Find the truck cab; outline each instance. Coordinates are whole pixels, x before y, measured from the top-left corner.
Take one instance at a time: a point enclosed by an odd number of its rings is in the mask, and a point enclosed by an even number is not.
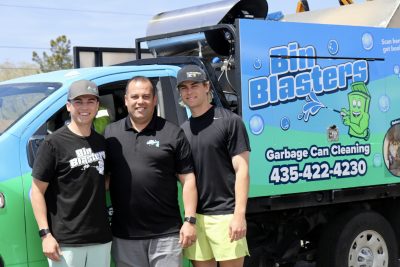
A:
[[[99,88],[101,106],[107,109],[111,121],[116,121],[128,115],[124,103],[124,97],[126,84],[129,79],[137,75],[148,76],[158,89],[158,104],[157,109],[158,115],[178,124],[186,120],[188,116],[185,109],[178,102],[178,93],[176,89],[176,74],[179,68],[175,66],[160,65],[155,68],[151,66],[121,66],[68,70],[17,79],[1,83],[0,88],[0,160],[1,164],[0,181],[0,216],[2,223],[0,230],[0,257],[2,266],[42,266],[47,264],[44,258],[41,248],[41,243],[30,203],[31,178],[31,170],[37,149],[44,137],[69,122],[69,115],[66,109],[67,94],[69,85],[76,80],[87,79],[94,81]]]

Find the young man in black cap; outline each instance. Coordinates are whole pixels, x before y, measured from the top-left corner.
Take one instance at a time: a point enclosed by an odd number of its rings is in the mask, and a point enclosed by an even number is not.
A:
[[[156,89],[147,77],[139,76],[131,79],[127,84],[125,96],[125,104],[128,110],[129,114],[126,118],[111,124],[106,128],[105,135],[107,143],[107,154],[111,172],[110,189],[113,211],[112,223],[113,239],[112,253],[117,267],[153,267],[157,266],[172,267],[182,267],[182,249],[192,244],[196,240],[195,218],[197,199],[197,193],[190,146],[181,128],[156,115],[157,98]],[[178,178],[182,185],[182,196],[184,205],[185,219],[183,225],[179,209],[177,184]]]
[[[92,81],[80,80],[73,83],[69,89],[67,107],[71,117],[71,122],[68,126],[64,126],[47,137],[39,148],[32,172],[32,187],[31,200],[34,213],[39,229],[39,234],[42,239],[43,252],[48,259],[49,266],[76,267],[107,267],[110,263],[111,234],[106,210],[104,166],[105,154],[105,138],[92,130],[92,122],[98,110],[99,104],[98,100],[99,96],[97,86]]]
[[[197,242],[184,251],[184,255],[191,260],[195,267],[216,267],[218,262],[220,267],[236,267],[243,266],[244,258],[248,253],[246,238],[246,221],[245,216],[249,184],[248,163],[250,147],[246,129],[240,117],[230,111],[220,107],[216,107],[211,104],[212,96],[209,83],[203,70],[196,65],[189,65],[184,67],[178,72],[177,81],[179,91],[183,102],[191,111],[192,117],[186,122],[182,126],[191,145],[195,165],[197,186],[199,198],[197,209]]]

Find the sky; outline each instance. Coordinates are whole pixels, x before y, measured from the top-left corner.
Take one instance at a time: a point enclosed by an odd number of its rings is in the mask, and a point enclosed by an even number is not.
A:
[[[214,2],[214,0],[117,0],[110,1],[100,0],[69,1],[65,0],[1,0],[0,5],[0,63],[8,62],[19,64],[24,62],[31,63],[32,52],[36,51],[40,55],[44,52],[50,53],[50,40],[55,39],[61,35],[66,35],[71,41],[72,46],[118,47],[133,48],[135,38],[145,37],[147,22],[156,14],[167,11]],[[295,12],[297,0],[268,0],[269,12],[281,11],[285,14],[290,14]],[[308,0],[311,10],[338,6],[338,0]],[[356,0],[357,3],[364,0]]]

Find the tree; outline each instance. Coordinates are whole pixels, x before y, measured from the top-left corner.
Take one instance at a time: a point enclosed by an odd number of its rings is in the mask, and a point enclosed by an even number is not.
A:
[[[52,55],[48,55],[45,51],[42,58],[34,51],[32,54],[32,60],[37,63],[38,63],[42,72],[48,72],[56,70],[67,69],[73,67],[72,62],[72,56],[70,55],[71,47],[71,43],[69,39],[65,35],[61,35],[54,40],[51,40],[50,43]]]

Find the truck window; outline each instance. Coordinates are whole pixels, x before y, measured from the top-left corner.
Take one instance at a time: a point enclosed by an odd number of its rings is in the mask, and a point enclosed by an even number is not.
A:
[[[94,127],[99,133],[103,134],[107,124],[124,118],[129,114],[125,105],[125,90],[128,80],[120,80],[98,85],[100,97],[99,111],[96,117],[104,116],[108,117],[108,123],[101,123],[100,128],[94,121]],[[187,118],[185,110],[178,102],[179,100],[178,94],[172,82],[174,78],[170,77],[150,77],[150,80],[157,89],[157,93],[158,101],[156,109],[157,115],[166,119],[178,125],[182,124]],[[27,146],[28,156],[28,163],[32,168],[37,151],[45,136],[52,133],[64,125],[67,125],[70,121],[70,117],[64,105],[43,124],[38,129],[32,136],[28,142]],[[36,93],[42,96],[36,101],[32,101],[30,108],[35,105],[48,95]],[[33,98],[32,92],[29,96]]]
[[[61,87],[61,83],[20,83],[18,84],[14,84],[0,85],[0,134],[4,133],[8,128],[16,122],[26,113],[32,108],[44,99],[49,95]]]
[[[173,77],[149,77],[154,86],[157,90],[157,94],[158,100],[156,109],[157,115],[179,125],[187,118],[184,108],[179,105],[179,98],[178,93],[173,84]],[[100,101],[100,107],[106,108],[111,118],[111,121],[117,121],[127,116],[128,112],[125,105],[125,90],[128,80],[123,80],[121,81],[117,81],[110,83],[99,85]]]

